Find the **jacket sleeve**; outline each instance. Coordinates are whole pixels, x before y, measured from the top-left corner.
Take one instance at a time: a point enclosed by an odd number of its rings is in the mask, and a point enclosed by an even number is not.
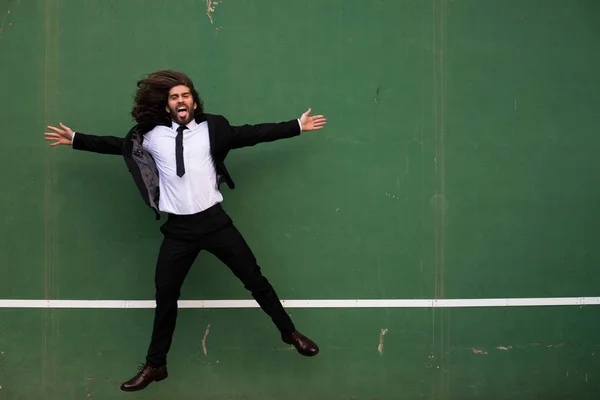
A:
[[[231,137],[230,140],[230,147],[233,149],[256,145],[256,144],[275,141],[281,139],[289,138],[300,135],[301,132],[299,120],[295,119],[290,121],[275,123],[265,123],[252,125],[230,126],[229,129]]]
[[[75,131],[72,143],[72,149],[86,151],[104,154],[121,155],[125,139],[113,136],[105,136],[91,135]]]

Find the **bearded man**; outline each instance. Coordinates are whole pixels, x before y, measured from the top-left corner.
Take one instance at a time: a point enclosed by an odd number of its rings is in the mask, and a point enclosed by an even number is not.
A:
[[[122,156],[144,201],[154,212],[156,218],[160,220],[160,212],[167,213],[167,221],[160,227],[163,237],[155,269],[155,309],[153,329],[144,365],[135,376],[121,385],[123,391],[141,390],[153,382],[167,378],[167,358],[176,324],[180,289],[189,270],[201,250],[206,250],[223,262],[243,284],[280,332],[283,342],[293,345],[300,354],[313,357],[320,350],[316,344],[297,330],[282,305],[275,290],[263,274],[250,248],[221,205],[223,198],[218,186],[224,182],[232,189],[236,186],[225,165],[225,159],[230,150],[297,136],[303,132],[321,129],[327,121],[322,115],[310,116],[310,109],[299,118],[285,122],[232,126],[224,116],[204,113],[203,104],[191,79],[182,72],[163,70],[148,75],[137,83],[137,90],[131,114],[136,123],[125,137],[92,135],[74,131],[60,122],[60,128],[48,126],[51,131],[45,133],[46,139],[52,141],[51,146],[68,145],[77,150]]]

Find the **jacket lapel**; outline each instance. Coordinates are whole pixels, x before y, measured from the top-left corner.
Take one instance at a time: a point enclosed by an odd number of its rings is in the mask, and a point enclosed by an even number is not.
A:
[[[216,149],[216,130],[215,121],[212,115],[206,115],[207,122],[208,126],[209,135],[209,139],[211,151],[213,154]]]

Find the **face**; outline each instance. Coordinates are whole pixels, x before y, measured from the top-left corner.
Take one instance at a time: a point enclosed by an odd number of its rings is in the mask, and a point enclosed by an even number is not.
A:
[[[172,120],[181,125],[186,125],[194,118],[194,111],[198,105],[194,101],[193,96],[189,88],[183,85],[179,85],[174,87],[170,90],[166,110],[171,116]]]

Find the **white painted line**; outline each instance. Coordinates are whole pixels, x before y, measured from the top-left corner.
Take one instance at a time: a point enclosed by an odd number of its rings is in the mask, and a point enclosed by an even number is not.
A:
[[[320,300],[282,300],[283,306],[287,308],[454,308],[477,307],[511,307],[534,306],[571,306],[600,305],[600,297],[556,297],[554,298],[500,298],[478,299],[374,299]],[[155,308],[155,300],[54,300],[0,299],[0,308],[63,308],[70,309],[85,308],[108,309],[140,309]],[[227,308],[259,308],[255,300],[182,300],[178,302],[179,308],[204,309]]]

